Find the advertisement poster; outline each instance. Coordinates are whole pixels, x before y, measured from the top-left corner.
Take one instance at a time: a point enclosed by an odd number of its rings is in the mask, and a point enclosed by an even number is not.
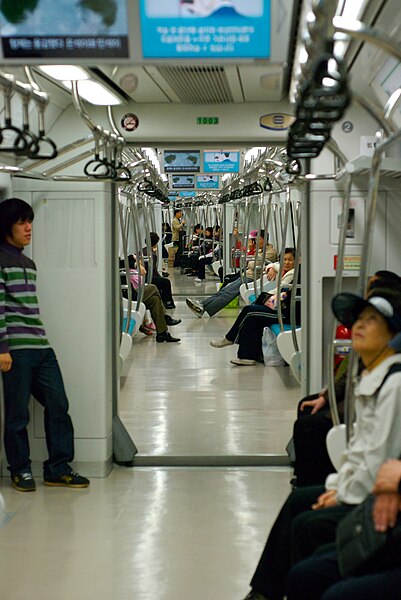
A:
[[[220,185],[220,179],[218,175],[203,175],[199,176],[196,176],[196,188],[199,189],[219,189]]]
[[[205,173],[238,173],[240,169],[240,152],[236,150],[224,150],[218,151],[208,150],[204,152],[203,162]]]
[[[169,186],[173,189],[194,189],[195,187],[195,180],[194,176],[188,175],[175,175],[171,176],[171,186]]]
[[[86,58],[129,58],[127,0],[27,0],[11,2],[0,1],[0,33],[2,40],[3,58],[34,58],[38,59],[53,58],[73,59]]]
[[[200,173],[200,150],[165,150],[163,161],[165,173]]]
[[[164,59],[189,58],[232,58],[266,59],[270,58],[270,0],[171,0],[164,2],[157,0],[140,0],[140,19],[143,57]]]
[[[186,198],[190,197],[192,198],[196,196],[196,192],[187,191],[183,191],[179,193],[179,194],[181,198]]]

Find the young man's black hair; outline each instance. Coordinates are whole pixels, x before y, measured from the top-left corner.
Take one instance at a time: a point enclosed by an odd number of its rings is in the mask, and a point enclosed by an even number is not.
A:
[[[31,206],[23,200],[18,198],[11,198],[0,202],[0,241],[5,241],[6,237],[12,235],[12,226],[20,221],[28,221],[32,222],[34,218],[34,214]]]

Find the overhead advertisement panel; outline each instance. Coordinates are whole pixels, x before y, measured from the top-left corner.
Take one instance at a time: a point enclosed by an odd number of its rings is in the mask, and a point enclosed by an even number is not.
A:
[[[200,173],[200,150],[164,150],[163,164],[165,173]]]
[[[58,59],[69,60],[91,58],[101,59],[116,58],[129,58],[127,0],[26,0],[28,1],[0,2],[0,29],[2,56],[6,59]]]
[[[196,176],[196,188],[199,189],[219,189],[220,185],[220,179],[218,175],[203,175],[199,176]]]
[[[270,9],[270,0],[171,0],[165,3],[158,0],[140,0],[140,18],[143,59],[192,59],[196,58],[239,59],[270,59],[270,32],[271,28]]]
[[[203,157],[203,165],[205,173],[238,173],[240,169],[240,152],[236,150],[205,150]]]
[[[195,179],[193,175],[172,175],[171,178],[171,189],[195,189]]]

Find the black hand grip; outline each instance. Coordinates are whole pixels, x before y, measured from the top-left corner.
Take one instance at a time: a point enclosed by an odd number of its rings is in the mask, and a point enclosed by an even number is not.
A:
[[[40,131],[37,140],[38,148],[36,153],[30,152],[28,153],[28,157],[31,158],[43,159],[52,160],[58,156],[58,152],[57,147],[53,140],[45,135],[43,131]],[[43,152],[42,145],[46,146],[46,145],[50,147],[50,152],[47,154]]]

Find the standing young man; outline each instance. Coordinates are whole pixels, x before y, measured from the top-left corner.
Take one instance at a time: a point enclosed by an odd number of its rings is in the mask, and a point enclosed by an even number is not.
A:
[[[72,423],[68,411],[68,403],[61,374],[55,354],[48,341],[41,321],[36,291],[36,267],[33,261],[23,255],[23,248],[31,242],[33,214],[32,206],[17,198],[11,198],[0,203],[0,368],[3,379],[5,423],[4,442],[12,484],[16,490],[27,492],[35,491],[36,487],[32,474],[27,426],[29,421],[28,405],[31,393],[44,408],[44,422],[48,457],[43,466],[44,484],[50,486],[63,486],[73,488],[89,487],[89,480],[73,471],[69,464],[74,459],[74,435]]]
[[[183,219],[183,214],[181,209],[174,209],[174,217],[172,221],[172,239],[174,248],[176,248],[175,253],[174,267],[181,267],[182,254],[184,249],[184,238],[185,232],[184,230],[185,222]]]

